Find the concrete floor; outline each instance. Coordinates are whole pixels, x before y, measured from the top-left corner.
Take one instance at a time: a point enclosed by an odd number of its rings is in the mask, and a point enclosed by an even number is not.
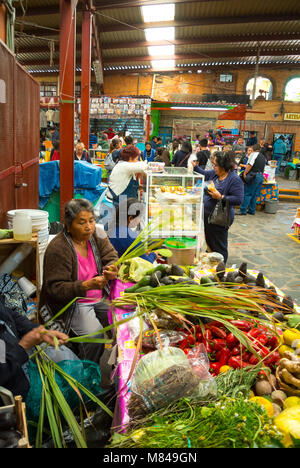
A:
[[[300,304],[300,244],[286,235],[293,234],[291,227],[299,204],[293,203],[280,202],[276,214],[269,214],[262,211],[256,211],[255,216],[236,216],[234,222],[229,231],[229,249],[228,268],[234,264],[238,266],[244,261],[248,263],[248,268],[262,271],[266,277],[286,294],[291,295],[299,306]]]

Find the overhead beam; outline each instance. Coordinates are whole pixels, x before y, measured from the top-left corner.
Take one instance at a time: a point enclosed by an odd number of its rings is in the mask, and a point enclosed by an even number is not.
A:
[[[186,3],[186,0],[109,0],[111,1],[103,0],[99,0],[94,2],[94,7],[99,10],[103,10],[121,8],[125,8],[140,7],[144,5],[175,3],[175,4]],[[59,6],[55,5],[50,5],[43,7],[32,7],[26,9],[26,17],[31,17],[48,15],[59,14]],[[208,3],[224,1],[230,1],[228,0],[188,0],[189,3]],[[23,10],[16,7],[16,17],[23,17]]]
[[[166,60],[170,59],[181,60],[209,60],[213,59],[222,60],[226,58],[231,58],[256,57],[258,51],[254,50],[244,50],[240,51],[232,51],[234,52],[218,51],[212,52],[208,54],[199,53],[185,54],[176,54],[172,56],[162,56],[158,58],[161,60]],[[103,65],[120,64],[131,62],[150,62],[153,60],[158,60],[157,56],[145,55],[147,56],[133,56],[111,57],[105,57],[103,60]],[[300,48],[291,50],[289,49],[274,50],[270,49],[266,50],[261,50],[260,56],[296,56],[300,55]],[[49,64],[49,60],[45,59],[41,60],[42,59],[35,60],[29,59],[31,60],[20,60],[20,63],[25,66],[45,65]],[[58,60],[54,60],[54,65],[58,63]],[[198,66],[202,66],[200,62]]]
[[[203,37],[182,39],[178,39],[167,41],[157,41],[153,42],[147,41],[140,41],[128,42],[124,41],[120,42],[116,42],[102,43],[101,48],[103,50],[130,48],[136,48],[163,45],[170,45],[170,43],[178,46],[185,45],[196,45],[219,44],[239,43],[256,42],[265,42],[263,41],[274,42],[296,40],[300,40],[300,33],[286,33],[282,34],[255,34],[239,36],[239,35],[224,36],[218,37]],[[48,52],[49,48],[47,44],[46,46],[19,47],[19,54]]]
[[[129,24],[124,22],[118,21],[114,23],[101,25],[101,33],[121,31],[126,31],[134,29],[143,30],[148,28],[169,27],[173,26],[178,28],[183,27],[190,27],[220,25],[245,24],[250,23],[260,23],[296,21],[300,21],[300,13],[297,14],[293,13],[282,15],[266,15],[244,16],[216,17],[203,17],[185,20],[180,20],[157,22],[141,23]]]
[[[179,74],[179,72],[187,73],[191,71],[195,73],[199,68],[203,71],[207,70],[216,71],[227,71],[239,69],[248,70],[252,70],[255,64],[237,65],[220,65],[216,66],[208,65],[204,66],[199,64],[199,66],[192,66],[184,67],[184,69],[177,68],[177,67],[171,70],[165,70],[158,71],[153,69],[141,70],[110,70],[104,71],[105,76],[114,75],[149,74],[161,74],[165,75],[177,73]],[[262,71],[265,69],[273,69],[296,70],[300,69],[300,63],[290,63],[292,64],[282,63],[277,64],[275,63],[270,63],[266,64],[260,64],[260,70]],[[50,77],[57,76],[57,73],[45,72],[36,72],[38,73],[31,72],[32,76],[43,77]],[[80,76],[82,72],[76,72],[76,76]]]

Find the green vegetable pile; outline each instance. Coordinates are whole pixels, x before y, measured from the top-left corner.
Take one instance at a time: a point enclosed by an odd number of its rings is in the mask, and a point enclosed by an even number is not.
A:
[[[243,448],[282,447],[281,441],[282,436],[277,430],[263,407],[248,401],[250,390],[257,377],[260,367],[255,368],[231,370],[224,374],[220,374],[216,379],[218,390],[218,396],[212,396],[208,399],[202,398],[183,398],[173,404],[159,410],[139,420],[131,421],[125,434],[115,433],[108,448]]]
[[[242,398],[233,398],[224,396],[216,403],[211,402],[204,406],[200,406],[197,401],[185,398],[181,400],[174,406],[152,414],[145,425],[127,434],[115,433],[109,448],[120,448],[268,448],[283,447],[281,442],[282,436],[273,425],[263,407],[250,402]]]

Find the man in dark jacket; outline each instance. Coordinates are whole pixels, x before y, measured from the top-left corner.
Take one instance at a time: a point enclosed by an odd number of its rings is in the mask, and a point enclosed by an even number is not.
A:
[[[52,330],[44,334],[45,328],[33,323],[26,317],[6,307],[3,299],[0,294],[0,385],[11,391],[15,395],[21,395],[24,400],[30,387],[30,383],[26,375],[25,369],[29,359],[28,351],[33,347],[44,342],[54,346],[53,336],[56,336],[61,344],[68,339],[68,335]]]
[[[199,143],[200,145],[200,152],[199,150],[196,154],[198,162],[198,164],[201,169],[205,169],[207,162],[210,157],[210,152],[207,148],[207,146],[208,142],[206,138],[202,139],[201,139]]]

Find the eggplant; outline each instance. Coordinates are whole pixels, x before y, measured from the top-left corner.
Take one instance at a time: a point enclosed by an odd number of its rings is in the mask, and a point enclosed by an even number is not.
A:
[[[241,276],[243,278],[247,276],[247,262],[243,262],[240,266],[238,272],[239,272],[239,276]]]
[[[254,286],[256,282],[256,278],[254,276],[250,275],[247,274],[244,279],[245,283],[250,284],[254,284]]]
[[[168,276],[164,276],[160,281],[161,284],[164,285],[172,285],[174,283],[172,279]]]
[[[284,322],[286,319],[283,313],[278,311],[273,314],[273,318],[281,322]]]
[[[216,267],[216,275],[221,282],[223,281],[225,276],[226,270],[226,268],[224,262],[219,262],[217,266]]]
[[[256,286],[263,288],[265,288],[266,287],[265,282],[263,275],[263,273],[261,272],[259,272],[256,279]]]
[[[277,294],[276,288],[272,285],[268,287],[267,290],[271,292],[268,295],[268,299],[275,302],[279,301],[279,298]]]
[[[185,271],[179,266],[175,264],[172,264],[170,272],[170,276],[183,276],[185,275]]]
[[[244,279],[240,276],[237,276],[234,281],[234,282],[239,284],[243,283]]]
[[[17,417],[15,413],[13,412],[5,411],[7,412],[0,413],[0,431],[3,431],[11,429],[16,427],[17,423]]]
[[[235,277],[235,272],[228,272],[226,276],[226,282],[230,283],[234,283]]]
[[[155,271],[151,276],[149,284],[152,287],[156,287],[160,285],[160,283],[162,276],[162,272],[160,271]]]
[[[282,300],[282,304],[283,304],[293,310],[294,308],[294,301],[292,297],[288,295],[284,296]]]

